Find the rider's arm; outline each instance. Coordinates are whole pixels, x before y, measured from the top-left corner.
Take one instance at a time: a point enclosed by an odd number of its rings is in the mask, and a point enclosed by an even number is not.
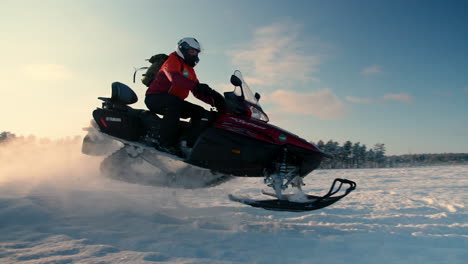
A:
[[[176,90],[183,89],[191,91],[193,90],[198,81],[196,78],[192,79],[183,76],[182,72],[184,67],[180,60],[175,56],[169,56],[168,60],[162,65],[162,69],[168,79],[172,84],[171,88]]]
[[[214,103],[213,99],[211,95],[204,95],[197,93],[193,90],[192,89],[192,94],[198,99],[212,106],[215,106]]]

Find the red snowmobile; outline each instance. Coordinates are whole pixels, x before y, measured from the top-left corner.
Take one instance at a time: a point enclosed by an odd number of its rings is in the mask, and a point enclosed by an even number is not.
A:
[[[147,110],[135,109],[129,106],[138,100],[136,94],[127,86],[118,82],[112,83],[112,96],[108,98],[98,98],[103,101],[101,108],[97,108],[93,113],[95,124],[83,141],[83,152],[90,155],[107,154],[110,144],[109,138],[121,142],[120,149],[109,156],[102,162],[101,169],[114,177],[137,182],[137,178],[141,178],[141,171],[129,169],[134,160],[141,159],[153,165],[155,170],[162,170],[163,179],[153,183],[151,173],[145,175],[145,183],[163,185],[171,187],[193,188],[214,186],[236,177],[263,177],[265,184],[273,189],[272,193],[263,192],[274,198],[262,200],[247,199],[229,195],[230,200],[270,210],[295,211],[307,211],[319,209],[331,205],[347,195],[356,188],[355,182],[345,179],[335,179],[329,191],[324,196],[304,195],[302,199],[296,200],[297,196],[283,193],[289,186],[302,192],[303,178],[319,166],[323,158],[333,158],[313,144],[285,130],[268,123],[269,119],[259,104],[260,95],[252,92],[239,71],[235,71],[230,80],[235,88],[233,92],[225,92],[224,96],[214,91],[212,95],[216,108],[206,112],[199,129],[191,129],[192,123],[180,120],[181,133],[180,138],[182,155],[178,157],[159,150],[159,130],[161,119],[158,115]],[[178,167],[177,171],[168,171],[168,161],[187,165]],[[192,147],[186,147],[186,138],[195,136],[196,140]]]

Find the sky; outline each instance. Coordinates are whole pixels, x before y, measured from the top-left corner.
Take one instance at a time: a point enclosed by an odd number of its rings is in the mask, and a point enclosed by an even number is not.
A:
[[[375,143],[384,143],[388,154],[468,152],[468,32],[467,1],[379,1],[361,0],[299,1],[255,0],[220,1],[210,0],[186,1],[90,1],[49,1],[1,0],[0,5],[0,123],[0,131],[9,131],[18,135],[57,138],[84,134],[82,128],[89,126],[92,110],[101,105],[97,97],[110,95],[112,81],[120,81],[132,87],[140,98],[134,108],[144,108],[145,85],[132,80],[134,67],[149,66],[145,60],[155,54],[174,52],[177,41],[184,37],[195,37],[201,42],[203,49],[196,71],[200,81],[221,92],[232,89],[229,79],[234,70],[240,70],[253,90],[263,95],[260,102],[270,118],[270,123],[280,126],[310,141],[333,140],[342,144],[348,140],[372,147]],[[207,106],[193,98],[188,99],[193,102]]]

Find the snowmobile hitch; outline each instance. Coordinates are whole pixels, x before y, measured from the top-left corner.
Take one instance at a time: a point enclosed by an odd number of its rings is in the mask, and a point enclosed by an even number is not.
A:
[[[281,199],[278,198],[276,194],[263,192],[263,194],[277,198],[278,199],[262,200],[256,200],[237,197],[233,195],[229,195],[229,199],[233,201],[239,202],[244,204],[269,210],[282,211],[299,212],[310,211],[320,209],[331,205],[343,198],[356,189],[356,183],[350,180],[337,178],[335,179],[328,192],[323,196],[305,195],[306,201],[294,201],[294,195],[286,194],[281,195]],[[344,184],[349,185],[349,187],[345,190],[343,194],[335,196],[342,188]]]

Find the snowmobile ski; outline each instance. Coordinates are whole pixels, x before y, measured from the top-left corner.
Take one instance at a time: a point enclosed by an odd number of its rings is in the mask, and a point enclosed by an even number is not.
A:
[[[324,208],[333,204],[346,196],[356,188],[356,183],[350,180],[337,178],[334,181],[328,193],[323,196],[305,195],[306,200],[302,201],[294,201],[293,199],[295,195],[287,194],[283,194],[281,198],[264,200],[257,200],[238,197],[231,194],[228,196],[231,201],[239,202],[248,205],[269,210],[299,212],[310,211]],[[347,184],[349,186],[342,195],[333,196],[341,190],[343,184]],[[263,194],[275,197],[278,195],[271,193],[263,192]]]

